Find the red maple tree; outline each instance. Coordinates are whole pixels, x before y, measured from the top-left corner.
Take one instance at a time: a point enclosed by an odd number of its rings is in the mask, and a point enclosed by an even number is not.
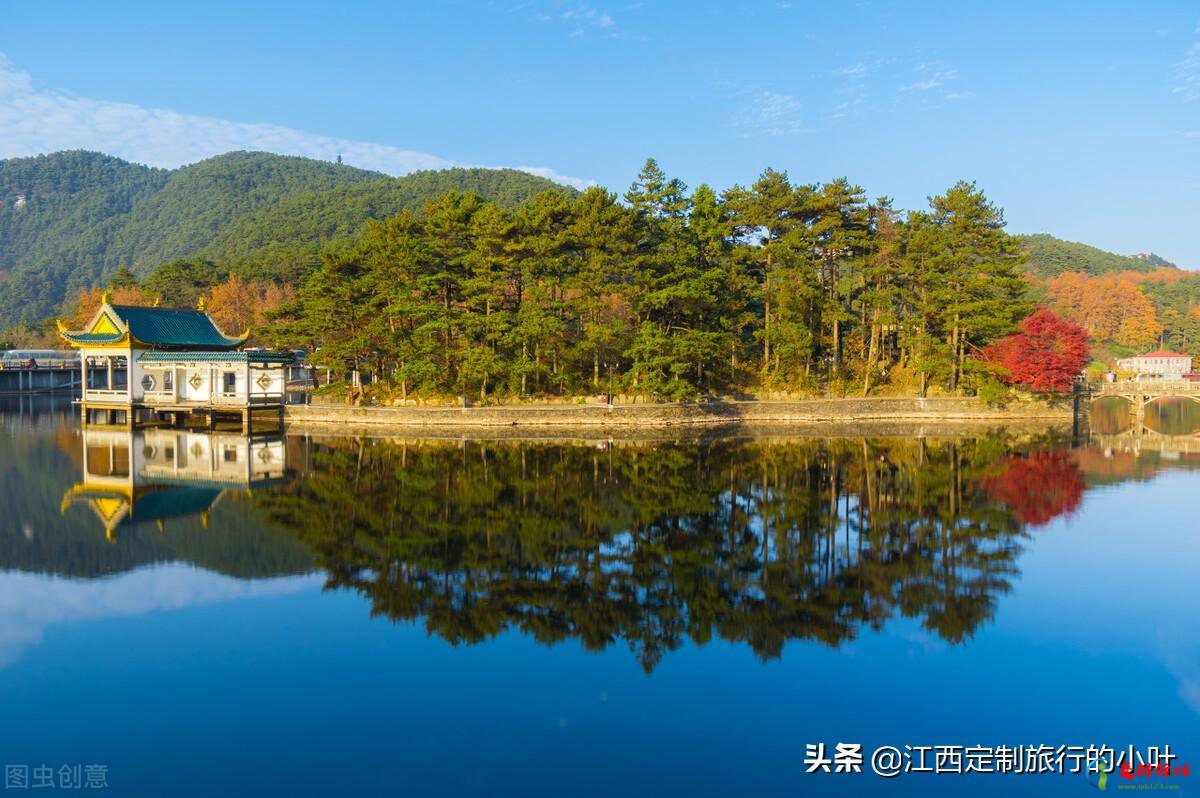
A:
[[[1069,391],[1073,380],[1085,367],[1091,355],[1086,328],[1073,321],[1061,318],[1046,308],[1040,308],[1022,321],[1017,332],[999,340],[984,349],[981,355],[985,361],[1000,366],[1007,372],[1003,379],[1010,384],[1022,384],[1037,392]]]

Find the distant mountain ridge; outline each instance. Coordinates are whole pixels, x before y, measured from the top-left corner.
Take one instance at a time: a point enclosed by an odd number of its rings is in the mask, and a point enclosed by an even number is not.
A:
[[[1120,255],[1081,243],[1066,241],[1043,233],[1039,234],[1016,236],[1024,244],[1028,257],[1027,265],[1030,271],[1038,277],[1050,278],[1066,272],[1080,272],[1092,275],[1098,275],[1130,271],[1148,272],[1160,268],[1178,269],[1176,265],[1152,253],[1138,253],[1130,256]]]
[[[397,178],[336,163],[257,152],[232,152],[174,170],[150,168],[96,152],[74,151],[0,161],[0,330],[15,323],[36,321],[57,312],[65,298],[84,288],[105,282],[123,265],[144,276],[160,264],[181,258],[205,257],[226,265],[275,262],[276,269],[286,269],[296,258],[312,263],[326,241],[351,234],[369,219],[388,217],[451,189],[475,193],[510,208],[544,190],[573,193],[571,189],[541,177],[510,169],[459,169],[415,173]]]

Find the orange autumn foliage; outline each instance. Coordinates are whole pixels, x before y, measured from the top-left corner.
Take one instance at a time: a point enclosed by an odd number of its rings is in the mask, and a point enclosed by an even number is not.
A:
[[[97,287],[81,291],[68,312],[61,320],[68,329],[76,330],[81,329],[90,322],[103,301],[104,290]],[[114,305],[149,306],[153,304],[153,299],[147,297],[141,289],[134,287],[121,287],[108,291],[108,302]]]
[[[1111,340],[1123,345],[1139,349],[1154,346],[1163,329],[1157,318],[1153,305],[1141,290],[1135,280],[1144,281],[1146,274],[1133,272],[1093,277],[1079,272],[1065,272],[1048,283],[1048,297],[1054,310],[1083,324],[1093,339],[1102,341]],[[1156,278],[1167,279],[1165,275],[1156,275]]]
[[[246,331],[264,324],[268,312],[276,309],[293,298],[294,292],[291,286],[245,280],[232,274],[226,281],[212,287],[205,296],[206,310],[227,335],[239,335]]]

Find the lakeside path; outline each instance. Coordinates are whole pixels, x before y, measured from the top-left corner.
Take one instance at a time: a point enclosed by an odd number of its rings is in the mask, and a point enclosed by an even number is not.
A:
[[[332,404],[288,405],[285,418],[290,428],[355,429],[506,428],[513,427],[595,429],[652,428],[723,426],[825,427],[853,425],[859,422],[886,423],[988,424],[1005,426],[1010,423],[1069,424],[1073,417],[1071,398],[1050,403],[1039,401],[1015,402],[1005,407],[990,406],[976,398],[935,397],[931,398],[874,397],[866,398],[616,405],[523,405],[484,407],[358,407]]]

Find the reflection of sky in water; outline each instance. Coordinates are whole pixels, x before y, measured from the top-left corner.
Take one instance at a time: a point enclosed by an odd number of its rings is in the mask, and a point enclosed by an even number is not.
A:
[[[167,564],[142,569],[97,580],[77,580],[16,572],[0,572],[0,668],[15,661],[27,647],[37,645],[49,628],[100,621],[116,617],[140,615],[238,599],[283,595],[320,584],[320,578],[299,576],[260,580],[240,580],[182,565]]]
[[[8,762],[105,762],[117,795],[289,794],[554,795],[800,795],[1060,794],[1089,789],[1077,776],[1036,780],[807,776],[800,763],[806,742],[885,744],[1172,744],[1185,760],[1200,765],[1200,582],[1194,575],[1200,556],[1194,509],[1199,476],[1183,469],[1087,490],[1075,512],[1052,518],[1022,539],[1009,592],[998,594],[994,615],[960,645],[925,630],[922,619],[895,615],[876,632],[865,626],[839,648],[803,639],[787,643],[780,658],[762,662],[743,641],[684,642],[647,676],[622,640],[590,653],[574,638],[548,646],[521,632],[506,631],[477,645],[456,645],[427,632],[425,619],[397,624],[371,615],[371,603],[352,591],[323,591],[321,575],[241,580],[185,565],[159,563],[98,579],[70,579],[17,571],[0,572],[0,698],[5,709],[0,758]],[[602,553],[614,557],[633,550],[631,535],[614,536]],[[854,515],[859,502],[846,498],[842,512]]]

